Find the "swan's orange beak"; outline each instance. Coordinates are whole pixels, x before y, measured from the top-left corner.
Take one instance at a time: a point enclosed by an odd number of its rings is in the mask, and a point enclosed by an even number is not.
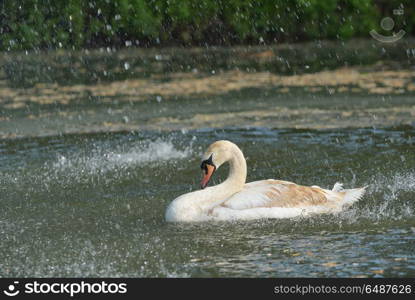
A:
[[[201,188],[203,189],[207,186],[209,181],[215,170],[216,169],[215,166],[208,164],[206,164],[203,169],[205,174],[201,182]]]

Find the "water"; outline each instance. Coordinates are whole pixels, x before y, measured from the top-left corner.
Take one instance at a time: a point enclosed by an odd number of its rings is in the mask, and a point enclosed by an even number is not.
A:
[[[0,140],[0,236],[0,276],[46,276],[217,277],[280,277],[373,276],[398,277],[415,276],[415,157],[414,152],[415,128],[410,126],[379,128],[309,130],[253,128],[202,129],[181,131],[150,131],[90,134],[77,134]],[[346,188],[369,185],[367,195],[350,209],[339,214],[282,220],[261,220],[249,222],[186,224],[169,224],[164,221],[165,207],[177,196],[198,188],[201,177],[200,156],[209,144],[217,139],[228,139],[238,144],[244,152],[248,162],[248,181],[272,178],[278,178],[304,184],[331,188],[336,181],[344,182]],[[217,172],[213,185],[224,179],[228,172],[225,166]]]

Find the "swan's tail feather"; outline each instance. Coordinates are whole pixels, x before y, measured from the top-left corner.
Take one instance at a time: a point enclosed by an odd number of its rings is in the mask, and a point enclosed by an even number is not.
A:
[[[351,189],[343,189],[342,192],[344,193],[343,206],[350,206],[355,202],[361,199],[365,193],[367,186],[364,186],[366,187]]]

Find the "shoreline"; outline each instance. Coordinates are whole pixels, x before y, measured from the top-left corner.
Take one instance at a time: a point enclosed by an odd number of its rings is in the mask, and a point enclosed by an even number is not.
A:
[[[0,139],[33,136],[45,136],[61,134],[150,130],[189,130],[203,128],[244,127],[294,128],[311,129],[362,127],[388,127],[400,125],[413,125],[415,117],[415,49],[415,40],[409,39],[385,47],[382,51],[373,40],[360,40],[342,45],[328,41],[303,44],[255,47],[235,47],[211,49],[194,48],[188,49],[125,49],[117,51],[85,50],[83,54],[60,51],[35,55],[15,54],[3,54],[0,59],[5,64],[0,73]],[[339,52],[339,58],[331,57]]]
[[[4,117],[0,119],[0,139],[13,139],[29,137],[41,137],[71,134],[82,134],[148,131],[163,131],[167,132],[195,130],[209,128],[213,129],[262,127],[276,129],[302,129],[316,130],[354,128],[388,128],[398,126],[415,126],[415,104],[411,104],[412,97],[397,94],[394,98],[398,104],[392,106],[374,107],[377,97],[372,98],[372,103],[366,107],[353,103],[349,109],[334,103],[334,106],[326,105],[320,108],[311,106],[299,107],[293,107],[275,106],[267,108],[267,102],[262,108],[250,106],[246,109],[229,111],[228,107],[219,112],[213,111],[203,112],[203,108],[188,113],[178,114],[173,110],[169,112],[169,107],[165,108],[165,113],[159,115],[155,113],[151,116],[143,115],[141,106],[130,105],[109,111],[92,109],[80,111],[51,111],[12,118]],[[348,95],[346,98],[355,102],[367,102],[367,99]],[[332,96],[326,96],[325,101],[330,101]],[[181,101],[179,100],[168,105],[173,106]],[[215,102],[208,101],[215,107]],[[163,107],[163,103],[157,107]]]
[[[279,75],[268,72],[256,72],[252,73],[236,70],[221,72],[213,75],[209,74],[193,74],[181,73],[171,74],[163,78],[153,77],[146,79],[128,79],[92,85],[78,85],[63,86],[56,84],[39,83],[30,88],[13,88],[5,86],[0,88],[0,106],[6,109],[16,109],[23,108],[29,104],[45,105],[54,104],[67,105],[80,99],[87,98],[93,98],[102,103],[111,103],[116,96],[118,102],[130,103],[154,99],[159,102],[164,99],[198,97],[206,97],[222,95],[232,92],[236,92],[246,89],[277,89],[277,93],[289,93],[291,88],[299,88],[308,93],[315,93],[327,91],[329,94],[340,93],[388,95],[399,94],[415,94],[415,71],[410,69],[398,70],[383,70],[369,71],[361,67],[343,67],[337,69],[309,74],[293,75]]]

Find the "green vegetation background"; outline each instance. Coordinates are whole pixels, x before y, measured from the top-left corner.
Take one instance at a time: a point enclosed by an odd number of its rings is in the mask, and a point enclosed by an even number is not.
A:
[[[331,39],[342,40],[354,37],[369,37],[369,31],[374,29],[382,34],[391,36],[391,32],[384,31],[380,26],[381,19],[388,16],[394,19],[396,32],[402,29],[412,35],[415,31],[415,1],[411,0],[272,0],[94,0],[87,1],[78,0],[0,0],[0,50],[49,49],[60,48],[75,49],[87,47],[116,46],[160,46],[183,45],[190,46],[252,44],[307,41],[318,39]],[[393,9],[403,9],[403,15],[393,15]]]

